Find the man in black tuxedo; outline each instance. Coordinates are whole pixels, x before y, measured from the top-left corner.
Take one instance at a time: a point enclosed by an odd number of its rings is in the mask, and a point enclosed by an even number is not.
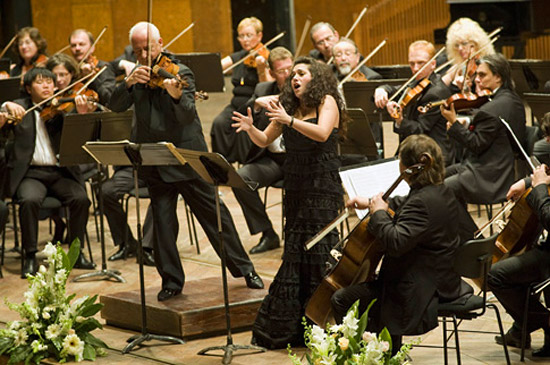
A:
[[[293,57],[290,51],[283,47],[276,47],[270,53],[268,58],[269,72],[275,80],[257,84],[253,95],[241,111],[246,114],[249,109],[254,115],[254,122],[259,129],[264,130],[270,123],[269,119],[265,114],[268,103],[278,101],[278,96],[286,80],[292,71]],[[268,186],[283,178],[282,166],[285,156],[282,136],[266,148],[260,148],[253,144],[246,163],[238,171],[239,175],[246,181],[254,182],[258,184],[257,188]],[[251,235],[262,233],[259,243],[250,250],[251,255],[274,249],[279,247],[279,238],[273,228],[262,201],[257,191],[238,189],[233,189],[235,196],[241,207]]]
[[[149,87],[150,69],[147,65],[149,53],[153,63],[161,56],[163,41],[157,28],[152,24],[145,22],[139,22],[130,31],[130,41],[137,59],[141,64],[125,82],[117,86],[111,98],[110,107],[113,111],[124,111],[134,104],[136,118],[135,139],[137,143],[171,142],[178,147],[201,151],[208,151],[202,132],[202,127],[195,106],[195,95],[194,76],[189,68],[175,60],[179,67],[178,75],[190,85],[184,88],[176,79],[165,79],[162,87]],[[142,167],[140,171],[149,188],[153,213],[155,263],[162,278],[162,289],[158,294],[158,300],[163,301],[178,295],[183,289],[185,278],[177,248],[178,220],[176,210],[178,194],[181,194],[199,221],[214,248],[219,253],[220,245],[216,223],[215,190],[195,173],[190,166],[176,166]],[[229,211],[223,203],[221,205],[223,240],[227,257],[227,266],[234,277],[244,276],[248,287],[258,289],[264,287],[241,243]]]
[[[15,125],[10,124],[14,134],[13,152],[9,155],[10,177],[10,195],[16,197],[20,204],[20,213],[22,244],[26,258],[22,276],[36,273],[37,265],[35,254],[37,250],[38,226],[40,206],[46,195],[52,195],[68,206],[70,215],[69,242],[77,238],[83,243],[90,204],[78,169],[57,166],[63,118],[61,114],[47,121],[41,119],[38,110],[24,115],[25,110],[53,95],[56,76],[49,70],[42,68],[34,68],[25,74],[23,84],[29,96],[5,104],[5,109],[15,116],[22,116],[22,121]],[[81,253],[75,267],[89,269],[93,269],[95,265],[87,261]],[[85,100],[76,102],[78,111],[88,110]]]
[[[491,99],[478,110],[470,124],[466,125],[459,123],[453,106],[449,109],[443,106],[440,111],[447,121],[448,135],[466,150],[462,163],[452,165],[447,168],[445,183],[463,203],[484,204],[504,201],[509,187],[514,181],[514,143],[507,129],[499,118],[501,117],[508,122],[520,142],[525,139],[525,110],[521,100],[514,90],[510,65],[503,55],[499,53],[485,56],[480,59],[475,80],[476,84],[476,90],[488,89],[493,92]]]
[[[428,66],[421,72],[417,76],[409,87],[414,88],[423,80],[428,80],[429,84],[414,101],[407,104],[403,110],[399,110],[396,101],[388,102],[388,97],[396,92],[398,88],[385,85],[375,89],[375,105],[380,108],[387,108],[389,113],[397,115],[394,124],[394,132],[398,134],[400,143],[409,135],[416,134],[426,134],[435,140],[442,150],[446,165],[454,164],[455,156],[454,146],[446,135],[446,121],[438,108],[433,108],[423,115],[417,108],[431,102],[447,99],[451,94],[449,90],[442,82],[440,77],[433,72],[436,66],[436,61],[432,60]],[[408,59],[412,73],[416,74],[435,54],[435,49],[432,43],[422,40],[412,42],[409,48]]]
[[[430,166],[412,176],[404,176],[411,188],[408,196],[391,198],[387,202],[382,199],[382,193],[371,198],[355,197],[346,204],[349,208],[369,209],[371,215],[367,230],[376,238],[375,247],[385,255],[376,281],[357,284],[336,291],[330,298],[336,321],[340,324],[347,311],[356,300],[360,299],[361,314],[373,299],[377,298],[368,321],[368,330],[378,332],[386,326],[392,335],[393,353],[399,350],[402,335],[420,335],[438,326],[437,315],[437,303],[461,300],[465,302],[474,291],[453,269],[454,254],[460,243],[458,224],[448,224],[457,220],[461,209],[452,192],[443,184],[445,168],[440,148],[433,139],[421,134],[407,137],[400,146],[400,172],[413,165],[426,162]],[[388,206],[396,213],[392,216],[388,213]]]

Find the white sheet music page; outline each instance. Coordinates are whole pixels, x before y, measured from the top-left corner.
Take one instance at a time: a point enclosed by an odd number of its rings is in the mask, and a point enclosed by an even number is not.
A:
[[[373,164],[339,172],[344,187],[349,197],[352,198],[358,196],[371,197],[381,192],[386,192],[388,189],[400,175],[399,168],[399,160],[391,160],[391,161]],[[408,184],[403,180],[390,196],[403,196],[407,195],[410,189]],[[363,210],[356,210],[357,216],[361,219],[368,213],[368,209]]]

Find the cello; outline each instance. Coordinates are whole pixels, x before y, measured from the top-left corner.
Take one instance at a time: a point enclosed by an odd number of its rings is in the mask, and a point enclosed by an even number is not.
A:
[[[337,290],[358,283],[366,281],[373,281],[375,277],[375,271],[383,255],[376,245],[376,239],[367,229],[370,219],[370,214],[367,214],[353,229],[346,238],[335,246],[340,246],[342,241],[347,240],[341,256],[338,262],[320,284],[309,300],[305,312],[306,316],[318,325],[324,327],[332,318],[332,311],[330,299]],[[413,176],[430,167],[433,159],[427,154],[422,154],[419,163],[406,168],[384,194],[381,199],[386,200],[404,178]],[[349,215],[347,208],[341,215],[305,244],[307,250],[311,247],[334,228],[339,222]],[[390,210],[392,217],[394,213]]]

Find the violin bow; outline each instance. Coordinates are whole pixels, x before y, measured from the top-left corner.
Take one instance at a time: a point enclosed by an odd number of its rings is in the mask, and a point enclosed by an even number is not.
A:
[[[107,29],[108,27],[106,24],[102,30],[90,47],[82,59],[78,64],[78,68],[80,68],[85,61],[86,63],[87,58],[89,57],[93,49],[98,42],[101,38]]]
[[[356,72],[367,62],[387,43],[387,38],[386,38],[365,58],[352,70],[341,80],[338,86],[339,87],[341,87],[344,83],[350,79],[355,72]]]
[[[0,54],[0,58],[2,58],[7,51],[12,45],[15,41],[17,37],[17,35],[14,35],[12,38],[4,48]]]
[[[368,6],[365,6],[357,18],[348,31],[345,36],[345,38],[349,38],[349,37],[356,27],[367,11]],[[331,56],[327,63],[329,65],[331,64],[333,60],[333,56]]]
[[[404,90],[425,68],[429,66],[430,63],[434,60],[444,51],[446,47],[444,46],[427,62],[409,79],[389,98],[388,102],[394,100],[396,96]]]
[[[246,59],[250,57],[254,57],[259,53],[259,49],[257,50],[251,51],[250,54],[244,57],[240,60],[230,66],[223,71],[223,74],[225,74],[239,65],[245,61]],[[286,31],[283,31],[276,36],[271,39],[263,45],[260,49],[263,48],[267,48],[267,46],[273,43],[284,36],[286,33]]]
[[[498,219],[506,213],[513,208],[514,205],[512,200],[508,200],[504,205],[493,217],[492,219],[487,222],[480,228],[474,233],[474,239],[476,239],[480,237],[486,230],[488,228],[494,224]]]
[[[308,31],[311,24],[311,19],[312,19],[310,15],[308,15],[303,28],[298,46],[295,53],[295,57],[297,57],[300,53],[302,48],[305,41],[306,36]]]
[[[83,81],[91,77],[94,74],[89,74],[72,83],[63,89],[59,91],[50,97],[44,100],[30,108],[25,111],[24,115],[25,115],[34,110],[38,108],[42,105],[52,100],[56,97],[62,94],[66,91],[68,90],[78,83]]]
[[[65,51],[71,47],[71,45],[69,44],[60,49],[56,52],[53,54],[55,55],[59,54]]]
[[[193,21],[192,23],[177,35],[169,42],[163,47],[165,50],[177,40],[188,31],[192,28],[193,28],[195,23]]]
[[[150,27],[152,20],[152,0],[148,0],[147,5],[147,44],[148,48],[147,53],[148,53],[147,58],[148,66],[150,70],[149,72],[150,78],[151,76],[152,71],[151,69],[152,65],[151,46]]]
[[[504,124],[507,129],[512,136],[519,149],[533,171],[535,170],[535,167],[533,163],[526,152],[516,136],[508,122],[503,118],[499,116],[500,121]]]

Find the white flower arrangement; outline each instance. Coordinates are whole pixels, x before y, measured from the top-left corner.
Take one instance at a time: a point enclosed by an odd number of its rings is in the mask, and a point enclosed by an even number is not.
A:
[[[80,252],[80,242],[75,239],[67,255],[60,246],[48,243],[43,252],[46,256],[48,267],[41,265],[36,275],[28,275],[29,288],[24,294],[25,301],[21,304],[17,304],[6,302],[9,308],[19,313],[22,320],[7,323],[6,329],[0,329],[0,355],[5,354],[10,356],[8,364],[21,362],[38,364],[44,358],[52,357],[62,363],[73,359],[78,362],[85,360],[93,361],[97,356],[105,356],[106,343],[93,336],[90,332],[103,326],[93,316],[102,308],[103,304],[96,303],[97,295],[90,297],[86,296],[73,301],[75,295],[66,296],[66,282],[72,268]]]
[[[316,325],[308,325],[305,317],[303,321],[305,328],[305,343],[310,352],[305,354],[308,365],[395,365],[408,364],[407,356],[411,348],[410,344],[403,345],[397,354],[392,357],[391,353],[392,347],[390,334],[385,327],[379,335],[365,331],[367,324],[368,312],[375,301],[371,302],[364,314],[359,319],[358,312],[359,300],[348,311],[341,325],[327,325],[327,331]],[[301,361],[288,346],[289,356],[293,365],[302,365]]]

